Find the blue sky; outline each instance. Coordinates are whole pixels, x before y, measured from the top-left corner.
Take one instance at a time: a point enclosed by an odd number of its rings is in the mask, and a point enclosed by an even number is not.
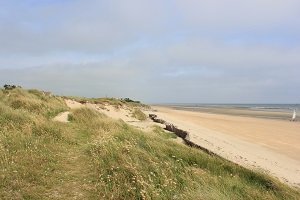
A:
[[[18,84],[28,88],[37,88],[65,95],[129,97],[152,103],[167,102],[233,103],[300,103],[300,1],[296,0],[188,0],[169,0],[165,1],[151,0],[112,0],[108,1],[94,0],[0,0],[0,84]]]

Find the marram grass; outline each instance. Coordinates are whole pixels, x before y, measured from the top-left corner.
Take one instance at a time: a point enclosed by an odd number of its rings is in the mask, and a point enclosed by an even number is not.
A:
[[[134,108],[132,112],[132,117],[133,117],[141,121],[143,121],[147,119],[147,116],[138,108]]]
[[[59,97],[44,96],[40,91],[16,89],[9,91],[0,91],[0,199],[185,199],[300,199],[300,192],[291,188],[266,175],[246,169],[220,158],[208,155],[201,151],[175,142],[175,136],[164,132],[161,128],[157,127],[151,132],[143,132],[128,125],[121,120],[117,121],[95,111],[85,108],[73,110],[69,116],[70,123],[55,122],[50,119],[61,111],[68,110],[63,100]]]

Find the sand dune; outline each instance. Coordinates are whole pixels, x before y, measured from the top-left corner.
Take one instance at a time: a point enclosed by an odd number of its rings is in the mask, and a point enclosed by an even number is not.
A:
[[[66,99],[65,101],[67,105],[70,109],[76,109],[84,107],[90,108],[102,113],[103,113],[109,117],[118,120],[120,119],[129,124],[145,131],[149,131],[152,130],[153,125],[152,121],[148,119],[144,121],[137,120],[136,118],[132,117],[132,110],[129,108],[125,106],[122,108],[117,108],[113,106],[108,104],[104,105],[99,105],[91,103],[82,104],[76,101],[70,99]],[[64,113],[60,113],[55,119],[61,119],[61,115]]]

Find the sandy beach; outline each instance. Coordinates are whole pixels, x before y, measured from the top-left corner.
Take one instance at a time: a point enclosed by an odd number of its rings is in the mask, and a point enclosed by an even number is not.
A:
[[[227,159],[247,167],[266,172],[291,185],[300,187],[300,122],[291,122],[287,120],[275,119],[267,119],[250,115],[246,116],[230,115],[226,113],[221,114],[222,110],[217,113],[206,112],[202,111],[194,111],[180,110],[168,107],[152,106],[156,114],[161,118],[169,122],[174,124],[180,128],[189,131],[191,141],[202,146]],[[273,113],[264,113],[265,116],[269,116]]]

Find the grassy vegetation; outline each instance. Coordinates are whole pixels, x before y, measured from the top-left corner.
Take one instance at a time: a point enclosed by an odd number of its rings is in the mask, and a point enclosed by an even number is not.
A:
[[[133,112],[132,113],[132,117],[133,117],[141,121],[143,121],[147,119],[147,116],[138,108],[134,108]]]
[[[63,99],[59,97],[51,97],[43,94],[43,92],[36,90],[30,90],[26,91],[22,89],[18,88],[17,89],[9,90],[2,90],[1,93],[1,102],[4,103],[12,108],[16,110],[24,111],[35,114],[38,114],[44,117],[51,118],[55,116],[59,113],[63,111],[68,110],[68,108],[65,104]]]
[[[49,189],[59,181],[53,174],[56,170],[61,169],[59,162],[60,158],[59,153],[64,148],[72,143],[73,138],[70,135],[69,129],[63,124],[53,122],[49,120],[51,116],[67,108],[61,99],[52,97],[43,97],[38,94],[34,94],[30,91],[25,91],[21,89],[13,89],[15,90],[5,91],[0,90],[0,157],[0,199],[42,199]]]
[[[150,133],[145,133],[132,127],[121,121],[116,121],[98,112],[85,108],[72,110],[69,117],[70,123],[55,122],[51,120],[52,116],[62,110],[67,110],[66,105],[59,97],[45,97],[37,91],[27,91],[19,89],[15,89],[8,92],[0,90],[0,199],[300,199],[300,192],[290,188],[265,175],[250,171],[220,158],[208,155],[198,150],[177,143],[173,141],[174,136],[166,134],[161,128],[157,127]]]
[[[101,105],[107,104],[115,106],[116,108],[120,108],[125,106],[131,108],[150,108],[149,106],[138,102],[133,101],[131,102],[121,99],[105,97],[106,98],[90,98],[82,97],[70,96],[66,96],[63,98],[69,99],[73,99],[79,102],[88,102],[96,104],[103,104]]]

